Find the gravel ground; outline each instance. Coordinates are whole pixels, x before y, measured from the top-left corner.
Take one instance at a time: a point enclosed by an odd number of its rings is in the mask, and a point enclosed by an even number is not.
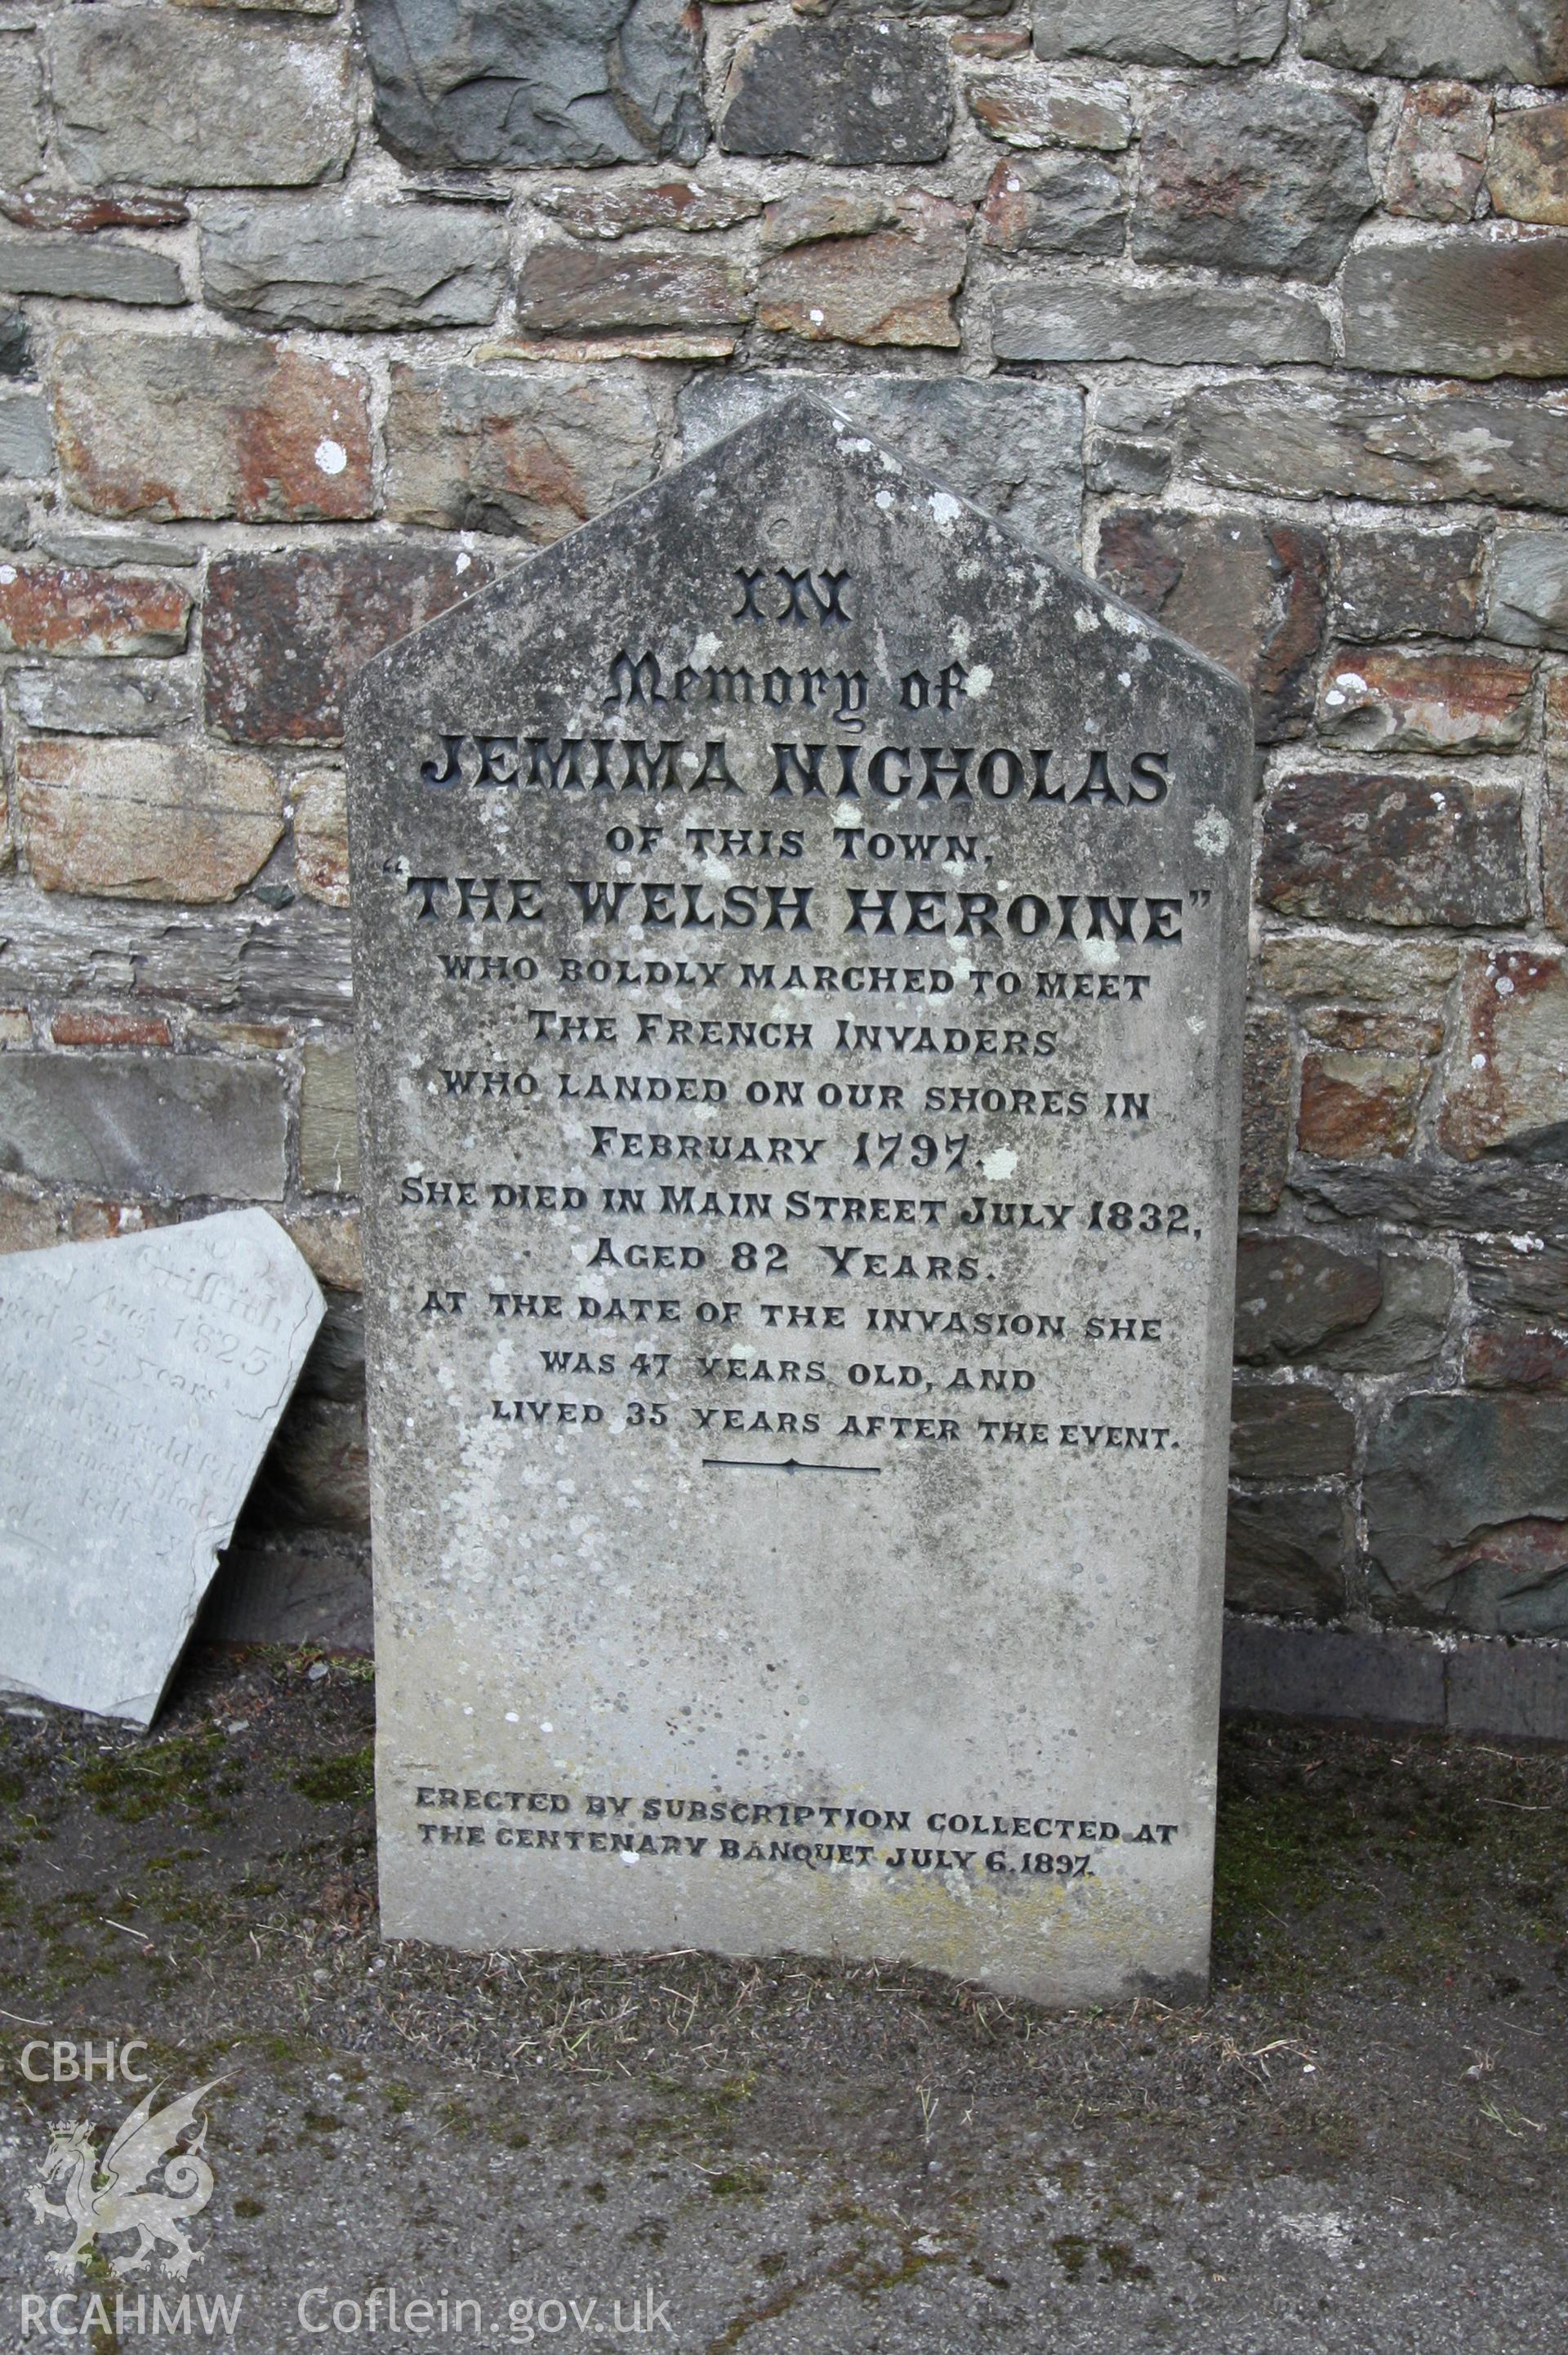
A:
[[[364,1664],[256,1652],[196,1655],[152,1737],[26,1708],[0,1716],[5,1881],[0,1903],[0,2348],[210,2345],[251,2355],[352,2343],[632,2344],[750,2355],[968,2355],[973,2350],[1409,2355],[1563,2353],[1568,2282],[1563,2159],[1568,2149],[1568,1881],[1563,1825],[1568,1759],[1234,1724],[1225,1730],[1214,1988],[1207,2006],[1054,2015],[914,1972],[785,1959],[761,1966],[686,1953],[630,1961],[541,1954],[470,1957],[378,1939],[369,1771],[375,1690]],[[188,2275],[111,2270],[136,2243],[104,2234],[74,2275],[50,2271],[67,2224],[32,2211],[53,2129],[92,2122],[99,2156],[141,2087],[52,2077],[49,2047],[140,2038],[162,2103],[203,2086],[212,2197],[186,2228],[198,2256]]]

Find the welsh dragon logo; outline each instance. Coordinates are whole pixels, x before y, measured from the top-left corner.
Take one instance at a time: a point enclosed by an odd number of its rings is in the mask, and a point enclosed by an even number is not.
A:
[[[155,2086],[124,2119],[99,2158],[90,2120],[55,2129],[38,2172],[45,2185],[59,2184],[63,2198],[55,2201],[37,2184],[28,2188],[28,2201],[40,2222],[54,2218],[70,2224],[75,2235],[69,2248],[49,2253],[45,2262],[58,2274],[69,2276],[83,2263],[93,2242],[133,2232],[139,2236],[134,2249],[111,2261],[113,2272],[122,2278],[141,2269],[155,2251],[167,2248],[161,2269],[181,2280],[204,2253],[194,2248],[184,2225],[208,2204],[215,2177],[203,2154],[208,2122],[183,2149],[178,2139],[192,2126],[203,2100],[221,2078],[153,2112]],[[162,2185],[149,2184],[161,2165]]]

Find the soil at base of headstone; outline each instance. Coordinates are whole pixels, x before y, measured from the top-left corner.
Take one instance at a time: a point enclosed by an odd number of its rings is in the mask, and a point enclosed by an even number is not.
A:
[[[0,1915],[0,2236],[7,2249],[2,2335],[18,2334],[23,2295],[76,2297],[62,2316],[101,2350],[150,2338],[114,2324],[114,2296],[242,2297],[235,2350],[453,2336],[503,2346],[620,2336],[682,2350],[1560,2350],[1568,2269],[1561,2191],[1568,2144],[1568,1759],[1415,1738],[1379,1739],[1233,1723],[1224,1733],[1214,1987],[1208,2005],[1057,2015],[912,1971],[787,1957],[757,1965],[700,1955],[461,1955],[378,1938],[370,1768],[375,1693],[366,1664],[260,1652],[197,1655],[152,1736],[16,1703],[0,1721],[5,1891]],[[165,2100],[218,2078],[204,2105],[215,2192],[188,2232],[203,2255],[187,2279],[109,2270],[131,2247],[104,2234],[75,2277],[48,2270],[65,2227],[30,2211],[51,2129],[90,2118],[111,2133],[143,2088],[50,2077],[49,2046],[135,2038]]]

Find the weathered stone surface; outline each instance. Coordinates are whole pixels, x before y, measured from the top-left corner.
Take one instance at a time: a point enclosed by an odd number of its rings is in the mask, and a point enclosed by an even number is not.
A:
[[[1336,1160],[1356,1160],[1406,1154],[1414,1144],[1417,1114],[1429,1067],[1409,1057],[1355,1050],[1310,1051],[1303,1060],[1298,1135],[1302,1151]]]
[[[1317,715],[1318,731],[1330,741],[1367,751],[1458,753],[1505,751],[1523,743],[1530,723],[1535,680],[1534,665],[1484,654],[1381,647],[1350,650],[1326,666]]]
[[[355,671],[375,651],[412,631],[491,579],[493,566],[459,551],[381,543],[236,553],[215,559],[209,567],[204,631],[206,717],[209,726],[238,742],[326,744],[341,741],[344,698]]]
[[[1492,228],[1457,229],[1427,242],[1363,245],[1348,259],[1343,276],[1345,359],[1350,368],[1486,378],[1497,376],[1551,377],[1568,371],[1568,239],[1545,231],[1508,236]]]
[[[1232,1390],[1231,1470],[1234,1476],[1250,1480],[1308,1481],[1340,1476],[1350,1472],[1355,1436],[1354,1418],[1327,1389],[1311,1382],[1292,1380],[1281,1383],[1239,1382]]]
[[[1098,255],[1119,253],[1124,243],[1127,200],[1117,174],[1096,157],[1075,155],[1012,158],[996,166],[980,216],[986,242],[1002,250]]]
[[[37,176],[42,168],[40,111],[41,74],[37,50],[30,38],[7,37],[0,39],[0,181],[14,190]]]
[[[557,222],[570,235],[584,239],[614,240],[641,229],[671,229],[694,232],[725,229],[757,216],[763,208],[762,198],[750,191],[725,189],[683,178],[664,178],[654,181],[614,185],[565,185],[529,193],[529,201]]]
[[[348,52],[339,38],[247,28],[155,7],[106,5],[54,17],[48,37],[58,151],[71,176],[92,185],[122,181],[198,187],[312,184],[342,172],[354,139]]]
[[[71,189],[8,186],[0,189],[0,216],[20,227],[43,232],[64,231],[81,236],[113,228],[153,229],[182,225],[189,217],[189,205],[184,197],[167,193],[91,193]]]
[[[800,400],[772,410],[370,666],[354,693],[349,771],[377,1594],[393,1647],[378,1661],[386,1927],[476,1945],[562,1943],[883,1953],[1059,1999],[1194,1973],[1207,1891],[1207,1848],[1138,1838],[1160,1790],[1190,1826],[1207,1806],[1213,1683],[1192,1713],[1196,1632],[1212,1678],[1221,1568],[1224,1349],[1252,759],[1244,696],[1211,665],[981,517],[850,416]],[[744,1808],[769,1791],[818,1810],[874,1788],[918,1822],[961,1753],[964,1788],[1033,1792],[1088,1772],[1121,1836],[1098,1849],[1096,1902],[1081,1920],[994,1867],[952,1907],[912,1859],[810,1873],[770,1867],[768,1849],[640,1853],[637,1878],[561,1849],[428,1844],[413,1759],[533,1788],[542,1713],[577,1744],[559,1786],[575,1822],[591,1792],[721,1788]],[[927,1103],[924,1028],[986,1010],[969,938],[929,934],[853,1045],[836,1026],[868,1017],[810,975],[853,956],[874,900],[894,922],[958,917],[962,875],[1060,902],[1018,958],[1079,981],[1052,1009],[1089,1089],[1160,1087],[1163,1114],[1063,1118],[972,1090],[965,1181],[854,1172],[864,1111],[834,1102],[847,1075]],[[781,1178],[743,1235],[700,1171],[688,1201],[595,1156],[589,1077],[631,1073],[630,1055],[694,1105],[691,1132],[741,1140],[744,1106],[805,1088],[817,1145],[793,1223]],[[1076,1428],[1000,1437],[965,1327],[980,1299],[1032,1300],[1045,1281],[1054,1295],[1135,1304],[1140,1339],[1063,1329],[1046,1379],[1144,1436],[1102,1448]],[[1181,878],[1182,925],[1149,1013],[1121,986],[1144,923],[1099,947],[1071,923],[1054,874],[1111,863],[1123,893],[1155,873]],[[935,839],[890,877],[869,831],[906,744],[930,743],[929,781],[972,761],[971,854]],[[673,825],[643,851],[613,849],[648,794],[540,789],[601,737],[612,790],[670,745]],[[750,1387],[774,1305],[844,1305],[816,1326],[821,1379],[787,1399]],[[464,980],[465,958],[505,951],[569,982],[577,1039],[527,1045],[535,996]],[[535,1373],[555,1325],[493,1316],[486,1286],[523,1252],[534,1297],[561,1304],[565,1348],[595,1343],[582,1374]],[[1083,798],[1116,741],[1181,747],[1157,802]],[[1040,1582],[1044,1560],[1067,1605],[1045,1670],[993,1630]],[[860,1203],[926,1199],[923,1234],[881,1245],[839,1226],[840,1184]],[[457,878],[524,878],[518,924],[462,925]],[[608,1335],[633,1285],[668,1302],[640,1371]],[[486,1096],[482,1066],[575,1071],[585,1098]],[[809,788],[840,708],[868,805]],[[1012,1213],[1048,1172],[1054,1198],[1106,1205],[1097,1228],[1025,1227]],[[871,1408],[872,1354],[949,1412],[893,1418]],[[741,811],[778,826],[721,882],[713,858]],[[1022,794],[1033,745],[1050,743],[1063,798],[1048,807]],[[810,921],[787,933],[732,920],[769,891]],[[661,922],[667,900],[702,939],[712,984]],[[979,1078],[988,1042],[945,1038],[943,1052]],[[729,1337],[704,1340],[721,1267]],[[654,1132],[641,1107],[606,1116],[639,1144]],[[439,1283],[486,1311],[424,1309]],[[855,1561],[854,1601],[821,1614]],[[623,991],[604,954],[641,961]],[[511,789],[477,790],[482,757]]]
[[[260,1478],[268,1504],[283,1521],[328,1529],[366,1529],[369,1522],[369,1470],[363,1401],[322,1397],[307,1391],[308,1373],[281,1422]]]
[[[1342,1489],[1310,1487],[1255,1495],[1232,1492],[1227,1524],[1225,1596],[1227,1608],[1243,1612],[1328,1620],[1345,1611],[1346,1509]]]
[[[1330,357],[1331,339],[1322,309],[1310,296],[1278,287],[1242,288],[1204,283],[1169,287],[1112,283],[1102,277],[1057,273],[998,292],[993,307],[992,348],[997,359],[1057,362],[1133,359],[1165,365],[1311,362]]]
[[[1395,1252],[1384,1254],[1379,1263],[1383,1289],[1381,1304],[1364,1323],[1328,1337],[1310,1351],[1315,1363],[1330,1371],[1378,1376],[1408,1373],[1434,1360],[1443,1348],[1455,1291],[1454,1271],[1437,1256]],[[1399,1169],[1403,1165],[1395,1161],[1381,1165],[1387,1169]]]
[[[1498,535],[1492,586],[1488,602],[1486,627],[1488,635],[1516,645],[1568,648],[1568,531],[1546,530],[1506,530]]]
[[[499,10],[476,0],[365,0],[359,16],[374,84],[376,129],[394,153],[417,165],[461,168],[569,164],[597,165],[667,157],[694,162],[706,144],[707,124],[702,102],[699,28],[683,0],[594,0],[588,7]]]
[[[89,244],[76,236],[52,237],[26,235],[0,238],[0,293],[16,295],[37,294],[85,298],[141,305],[179,305],[188,299],[175,258],[108,238]]]
[[[1491,109],[1485,94],[1460,82],[1432,82],[1409,91],[1401,102],[1394,139],[1385,166],[1383,202],[1390,213],[1444,222],[1463,221],[1471,218],[1487,154]]]
[[[117,662],[113,666],[73,664],[58,667],[13,670],[6,684],[9,701],[23,727],[35,731],[109,736],[154,735],[192,716],[195,707],[194,683],[186,673],[164,666],[145,672]]]
[[[1267,1215],[1278,1206],[1287,1172],[1291,1143],[1293,1082],[1291,1040],[1288,1019],[1277,1011],[1251,1011],[1246,1018],[1244,1046],[1239,1201],[1245,1215]]]
[[[1517,788],[1503,783],[1479,783],[1451,776],[1332,772],[1292,774],[1280,779],[1265,816],[1259,889],[1266,904],[1295,916],[1394,925],[1504,923],[1521,920],[1528,910],[1521,819]]]
[[[1467,1337],[1463,1364],[1463,1380],[1469,1389],[1568,1392],[1568,1334],[1547,1326],[1509,1322],[1474,1326]]]
[[[1560,1206],[1554,1204],[1559,1231],[1548,1237],[1525,1225],[1516,1231],[1465,1236],[1463,1253],[1472,1299],[1478,1307],[1490,1311],[1545,1317],[1559,1323],[1568,1322],[1568,1241],[1563,1236]]]
[[[1238,1242],[1234,1354],[1238,1363],[1262,1365],[1309,1356],[1330,1336],[1367,1323],[1383,1298],[1383,1283],[1377,1261],[1342,1251],[1309,1237],[1246,1235]]]
[[[1507,80],[1550,84],[1568,80],[1568,30],[1553,0],[1308,0],[1301,38],[1304,54],[1334,65],[1412,79],[1434,75],[1466,80]]]
[[[300,1138],[301,1186],[305,1192],[355,1193],[358,1189],[358,1153],[353,1053],[347,1047],[308,1047],[304,1050],[301,1101]]]
[[[1310,1040],[1332,1049],[1359,1053],[1386,1053],[1419,1056],[1431,1056],[1440,1050],[1445,1035],[1441,1018],[1383,1012],[1365,1012],[1340,1007],[1310,1007],[1303,1014],[1302,1026]]]
[[[214,307],[266,329],[297,325],[354,331],[481,324],[494,318],[503,289],[504,227],[482,207],[372,203],[334,196],[320,196],[281,208],[229,202],[207,208],[202,218],[201,268],[204,293]]]
[[[388,513],[395,520],[451,528],[511,533],[537,545],[555,539],[652,478],[659,422],[644,382],[632,371],[557,368],[546,375],[460,366],[423,368],[394,363],[387,424]]]
[[[56,1045],[69,1047],[169,1048],[173,1040],[168,1022],[163,1017],[107,1007],[76,1005],[58,1011],[50,1021],[50,1035]]]
[[[111,1053],[72,1055],[21,1051],[0,1056],[0,1168],[16,1177],[114,1196],[186,1200],[211,1197],[257,1202],[282,1199],[287,1108],[283,1077],[275,1065],[190,1055],[145,1059]]]
[[[363,1273],[360,1218],[357,1210],[334,1209],[327,1210],[313,1210],[284,1216],[281,1221],[321,1283],[340,1290],[357,1292],[362,1288]]]
[[[810,188],[767,205],[758,240],[764,250],[779,251],[828,238],[859,237],[896,225],[898,216],[892,199],[876,188]]]
[[[1272,59],[1283,41],[1287,22],[1287,0],[1035,0],[1033,37],[1036,53],[1043,58],[1102,57],[1123,62],[1169,66],[1201,65],[1228,66]]]
[[[60,1704],[145,1725],[151,1721],[323,1314],[321,1297],[304,1261],[264,1210],[247,1209],[111,1242],[66,1246],[10,1260],[0,1276],[0,1448],[9,1467],[0,1515],[0,1571],[8,1601],[0,1626],[0,1682]]]
[[[637,331],[604,331],[592,336],[524,336],[503,337],[477,346],[472,356],[476,363],[500,362],[507,364],[549,362],[553,370],[567,363],[599,369],[609,361],[708,362],[730,359],[740,337],[737,326],[723,330],[665,329]]]
[[[1076,388],[1012,379],[921,379],[890,375],[858,375],[824,381],[784,371],[766,375],[706,375],[694,378],[678,398],[678,415],[686,456],[796,391],[813,387],[961,496],[972,499],[1019,536],[1065,560],[1076,560],[1082,494],[1083,400]]]
[[[60,464],[72,504],[101,515],[164,519],[235,516],[246,520],[344,520],[369,516],[375,506],[367,388],[357,371],[263,343],[204,337],[82,334],[58,336],[52,355],[51,395]]]
[[[1137,258],[1323,281],[1334,274],[1355,228],[1375,201],[1367,165],[1366,130],[1372,111],[1361,101],[1305,84],[1240,82],[1202,91],[1181,90],[1157,102],[1144,123],[1139,190],[1132,218],[1132,250]]]
[[[282,834],[281,790],[268,766],[253,755],[132,740],[23,739],[15,749],[16,821],[32,875],[45,890],[197,903],[231,899],[258,873]]]
[[[535,243],[524,258],[517,286],[518,325],[530,333],[591,335],[619,329],[654,329],[671,326],[711,327],[747,322],[753,309],[745,270],[734,261],[693,248],[659,250],[642,247],[610,251],[577,241],[556,240]]]
[[[1364,1006],[1425,1008],[1440,999],[1458,971],[1462,954],[1459,944],[1401,940],[1379,941],[1298,932],[1266,937],[1259,951],[1259,975],[1266,989],[1287,998],[1304,1000],[1324,997]]]
[[[1448,392],[1424,387],[1344,389],[1258,379],[1202,389],[1187,403],[1183,450],[1200,478],[1224,486],[1275,496],[1360,498],[1396,503],[1471,498],[1505,505],[1568,508],[1568,407],[1557,394],[1540,398]]]
[[[1056,145],[1115,152],[1127,148],[1132,137],[1132,120],[1125,90],[1086,91],[1069,83],[1022,70],[970,77],[964,94],[970,116],[983,132],[1004,144],[1022,150],[1035,150]]]
[[[950,67],[941,34],[925,27],[857,17],[810,25],[798,21],[762,26],[742,37],[731,66],[717,126],[718,144],[730,154],[799,156],[840,165],[931,162],[946,154],[953,116]]]
[[[1414,1156],[1404,1162],[1343,1167],[1297,1165],[1292,1188],[1310,1205],[1347,1218],[1372,1218],[1408,1226],[1425,1226],[1467,1234],[1478,1228],[1568,1227],[1568,1173],[1561,1165],[1521,1162],[1504,1156],[1466,1166],[1445,1156],[1424,1159]]]
[[[1487,191],[1496,213],[1530,222],[1568,227],[1568,106],[1561,104],[1501,112],[1498,116],[1487,173]]]
[[[1340,634],[1361,641],[1426,634],[1464,639],[1474,634],[1478,623],[1485,540],[1479,529],[1466,525],[1429,530],[1376,525],[1341,527],[1337,538],[1334,625]]]
[[[323,767],[308,771],[296,783],[293,821],[296,872],[302,890],[323,904],[344,909],[349,903],[345,788],[342,770]]]
[[[950,37],[950,46],[955,56],[962,58],[976,57],[993,62],[1027,55],[1030,48],[1030,35],[1025,27],[1016,25],[979,24],[957,28]]]
[[[1568,1159],[1568,972],[1561,956],[1548,952],[1477,947],[1467,957],[1462,989],[1463,1021],[1457,1029],[1446,1078],[1439,1133],[1445,1147],[1467,1159],[1500,1148],[1527,1158]]]
[[[1158,493],[1166,484],[1173,465],[1177,396],[1143,384],[1110,383],[1100,386],[1095,393],[1086,474],[1091,488],[1107,492]]]
[[[1396,1401],[1370,1443],[1363,1492],[1370,1555],[1401,1609],[1485,1634],[1543,1636],[1568,1632],[1568,1401],[1544,1397],[1426,1395]]]
[[[48,1247],[59,1240],[59,1216],[53,1200],[0,1187],[0,1254],[33,1251]]]
[[[33,391],[0,390],[0,476],[37,479],[50,475],[55,463],[48,408],[40,396]]]
[[[1543,910],[1546,921],[1559,934],[1568,934],[1568,783],[1550,782],[1542,792],[1541,816],[1541,848]]]
[[[761,326],[811,341],[838,340],[866,346],[928,346],[955,349],[962,340],[952,305],[966,270],[969,209],[943,199],[913,194],[896,201],[897,227],[859,237],[836,237],[796,247],[765,261],[758,274],[758,314]]]
[[[1324,534],[1291,525],[1272,525],[1244,512],[1197,515],[1171,510],[1127,509],[1110,511],[1101,522],[1097,577],[1243,677],[1252,693],[1258,741],[1273,741],[1303,732],[1310,718],[1312,675],[1322,640],[1327,604],[1329,547]]]
[[[190,589],[178,581],[117,570],[99,571],[44,564],[0,565],[0,651],[82,656],[174,654],[184,649],[192,603]]]

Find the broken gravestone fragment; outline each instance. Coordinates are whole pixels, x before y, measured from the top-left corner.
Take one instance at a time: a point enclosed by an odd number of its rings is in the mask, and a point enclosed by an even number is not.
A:
[[[252,1208],[132,1238],[13,1255],[0,1268],[0,1684],[58,1703],[146,1726],[152,1718],[324,1311],[306,1261],[266,1211]]]

